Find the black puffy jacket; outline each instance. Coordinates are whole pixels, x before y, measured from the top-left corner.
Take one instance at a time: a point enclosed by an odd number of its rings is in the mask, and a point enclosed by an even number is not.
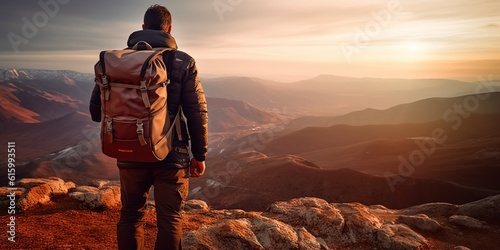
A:
[[[208,117],[206,100],[198,74],[194,59],[187,54],[181,51],[175,50],[172,63],[167,62],[167,56],[164,57],[165,64],[174,67],[169,70],[170,83],[167,88],[168,94],[167,104],[171,121],[177,112],[179,105],[182,105],[182,109],[187,121],[182,120],[182,125],[183,141],[179,141],[175,135],[173,142],[173,147],[188,148],[188,138],[186,128],[186,122],[191,142],[191,151],[195,159],[199,161],[204,161],[207,153],[208,145]],[[177,45],[175,39],[168,33],[162,31],[152,30],[142,30],[131,33],[126,46],[131,47],[136,43],[140,41],[145,41],[154,47],[165,47],[177,49]],[[180,152],[172,151],[163,161],[155,163],[134,163],[118,161],[118,166],[122,168],[141,165],[149,167],[186,167],[189,162],[189,156]],[[92,93],[89,108],[93,121],[100,122],[101,118],[100,90],[97,84]]]

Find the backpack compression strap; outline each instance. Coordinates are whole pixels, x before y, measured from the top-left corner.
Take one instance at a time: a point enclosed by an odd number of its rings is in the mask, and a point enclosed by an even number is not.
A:
[[[172,78],[173,64],[173,62],[175,58],[175,49],[168,49],[163,52],[167,53],[167,55],[163,57],[167,68],[167,79],[168,77],[167,83],[168,81],[169,83]],[[172,125],[176,127],[176,133],[179,140],[179,142],[183,140],[181,128],[180,116],[182,115],[182,106],[179,106],[179,109]]]
[[[145,107],[149,109],[151,106],[149,98],[147,91],[148,85],[147,87],[146,82],[145,75],[147,70],[151,65],[151,61],[157,56],[161,54],[166,51],[171,50],[173,50],[169,48],[165,48],[167,49],[162,49],[157,51],[149,56],[143,65],[142,69],[141,70],[140,76],[142,80],[140,82],[140,87],[141,95],[145,105]],[[167,73],[167,86],[169,82],[168,73],[167,71]]]
[[[110,97],[110,92],[111,94],[109,82],[106,75],[106,70],[105,63],[104,58],[105,60],[105,55],[106,51],[101,51],[99,57],[100,62],[102,71],[102,85],[105,91],[104,96],[105,101],[108,101]]]

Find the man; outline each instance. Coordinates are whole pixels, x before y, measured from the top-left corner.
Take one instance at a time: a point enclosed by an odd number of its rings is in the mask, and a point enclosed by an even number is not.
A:
[[[198,177],[204,174],[208,139],[208,128],[207,104],[198,74],[194,59],[187,54],[176,50],[170,63],[168,53],[164,53],[163,59],[169,70],[170,83],[167,88],[168,96],[168,110],[172,121],[180,105],[187,120],[182,122],[182,142],[174,135],[172,144],[174,148],[163,161],[154,163],[126,162],[118,160],[117,164],[120,172],[122,209],[117,227],[118,249],[144,249],[144,215],[147,199],[151,186],[154,185],[154,196],[156,205],[158,233],[154,249],[181,249],[182,226],[181,217],[181,210],[188,193],[188,177]],[[165,47],[177,49],[176,40],[170,35],[171,29],[171,15],[167,8],[159,5],[153,5],[145,12],[143,30],[132,33],[127,42],[128,47],[132,47],[136,43],[140,41],[146,41],[153,47]],[[90,112],[94,121],[100,122],[101,115],[100,91],[97,84],[93,91],[90,103]],[[191,139],[191,151],[193,158],[189,162],[188,140]]]

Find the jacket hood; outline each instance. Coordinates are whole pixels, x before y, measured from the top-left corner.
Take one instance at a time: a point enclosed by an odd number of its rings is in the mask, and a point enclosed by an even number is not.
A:
[[[147,30],[140,30],[132,33],[129,37],[127,43],[128,48],[133,47],[137,42],[141,41],[145,41],[153,47],[163,47],[177,49],[177,44],[175,39],[168,33],[163,31],[146,29]]]

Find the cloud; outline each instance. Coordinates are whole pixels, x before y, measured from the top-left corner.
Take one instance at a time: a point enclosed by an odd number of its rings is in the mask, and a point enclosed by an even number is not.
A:
[[[491,29],[495,30],[493,29],[498,29],[500,28],[500,24],[495,23],[492,23],[482,26],[486,29]]]
[[[457,0],[452,2],[387,0],[333,1],[329,0],[311,0],[306,4],[301,0],[276,1],[252,0],[234,1],[230,11],[224,12],[222,21],[213,5],[214,1],[185,0],[181,1],[159,1],[169,8],[173,16],[173,35],[179,43],[179,48],[188,52],[201,61],[214,62],[220,57],[228,62],[235,60],[256,63],[261,62],[289,61],[296,69],[301,62],[304,68],[310,68],[310,62],[320,63],[325,70],[330,63],[337,65],[347,63],[339,48],[341,43],[352,43],[357,31],[365,29],[367,24],[377,21],[372,14],[386,10],[389,3],[400,3],[402,11],[392,16],[390,22],[375,36],[371,37],[368,45],[355,57],[356,63],[364,64],[376,61],[407,62],[414,59],[423,60],[469,60],[498,58],[500,47],[498,28],[500,23],[500,2],[496,0],[480,0],[473,2],[466,0]],[[36,13],[44,10],[34,1],[6,1],[0,11],[2,22],[0,29],[0,66],[13,65],[13,61],[21,63],[22,58],[29,58],[30,52],[39,58],[63,51],[68,54],[77,55],[108,49],[124,48],[129,33],[140,29],[144,12],[150,5],[159,2],[151,0],[132,1],[114,0],[99,1],[95,0],[80,1],[70,0],[68,4],[60,6],[58,13],[48,21],[47,25],[39,27],[36,35],[19,45],[20,59],[8,61],[5,56],[14,57],[13,48],[7,36],[11,32],[22,36],[23,18],[31,20]],[[422,48],[409,56],[405,52],[405,46],[416,47],[416,43]],[[57,57],[58,65],[64,65],[61,57]],[[79,57],[90,65],[94,61]],[[30,65],[29,59],[23,64]],[[228,0],[218,0],[227,4]],[[41,65],[41,58],[36,65]]]
[[[0,15],[2,19],[0,46],[0,51],[12,51],[12,47],[7,35],[13,33],[28,40],[28,43],[19,46],[22,50],[29,51],[58,50],[83,49],[115,46],[119,43],[121,48],[126,43],[126,39],[130,33],[141,28],[144,13],[147,8],[157,1],[130,1],[126,2],[115,0],[99,1],[95,0],[81,1],[73,0],[64,5],[60,5],[54,17],[50,17],[46,25],[39,26],[33,19],[38,13],[47,16],[43,8],[34,1],[9,1],[4,3]],[[174,22],[182,23],[186,20],[191,23],[195,23],[195,18],[185,15],[174,15]],[[34,25],[36,32],[29,31],[31,36],[27,36],[23,32],[23,26]],[[185,6],[178,2],[168,3],[172,12]],[[188,6],[192,5],[194,1],[186,1]]]

